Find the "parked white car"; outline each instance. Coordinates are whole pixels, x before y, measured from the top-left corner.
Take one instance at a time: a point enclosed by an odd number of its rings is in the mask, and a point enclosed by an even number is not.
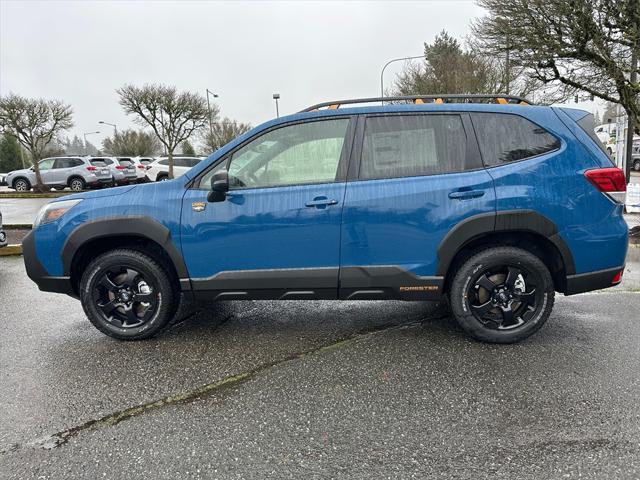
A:
[[[616,151],[616,145],[617,131],[615,123],[609,123],[605,124],[602,124],[595,127],[594,131],[596,135],[604,145],[609,155],[615,155]]]
[[[159,157],[153,162],[147,165],[146,175],[150,181],[164,181],[169,179],[168,157]],[[173,158],[174,162],[174,178],[181,176],[191,168],[198,164],[204,157],[177,156]]]

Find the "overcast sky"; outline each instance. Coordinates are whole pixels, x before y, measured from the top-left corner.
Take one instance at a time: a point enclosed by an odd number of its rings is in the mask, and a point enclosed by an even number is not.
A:
[[[276,116],[272,93],[281,93],[280,110],[282,114],[292,113],[314,103],[326,100],[379,95],[380,69],[388,59],[422,54],[424,41],[431,41],[443,28],[461,40],[468,34],[470,20],[482,14],[482,10],[471,1],[375,2],[299,2],[130,1],[32,1],[0,0],[0,94],[12,92],[27,96],[62,99],[73,106],[75,126],[70,135],[99,130],[102,134],[89,137],[90,141],[99,146],[103,138],[112,134],[111,127],[97,124],[99,120],[116,123],[121,130],[134,124],[131,117],[124,116],[114,90],[126,83],[141,85],[147,82],[159,82],[204,94],[207,88],[220,95],[217,101],[223,115],[256,125]],[[384,74],[388,86],[403,64],[397,63]]]

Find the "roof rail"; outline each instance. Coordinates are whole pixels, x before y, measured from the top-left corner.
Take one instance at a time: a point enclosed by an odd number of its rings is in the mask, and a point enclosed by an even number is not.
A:
[[[490,103],[507,104],[532,105],[534,104],[524,98],[510,95],[496,94],[438,94],[434,95],[391,96],[342,100],[325,102],[310,106],[301,112],[309,112],[318,110],[322,108],[333,109],[338,109],[341,105],[368,103],[381,102],[383,106],[385,102],[402,102],[418,104],[422,104],[433,103],[437,104],[450,103]]]

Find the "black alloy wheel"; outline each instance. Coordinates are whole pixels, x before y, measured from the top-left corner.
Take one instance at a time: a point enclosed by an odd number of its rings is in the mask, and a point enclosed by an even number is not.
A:
[[[523,340],[539,330],[549,317],[553,306],[555,293],[553,280],[547,267],[539,257],[524,249],[508,246],[489,247],[473,255],[461,264],[455,273],[448,292],[449,302],[456,321],[472,337],[479,340],[494,343],[513,343]]]

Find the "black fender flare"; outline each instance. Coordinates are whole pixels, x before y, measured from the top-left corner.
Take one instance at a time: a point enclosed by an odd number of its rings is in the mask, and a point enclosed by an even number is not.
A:
[[[61,256],[64,268],[64,275],[70,275],[72,263],[75,255],[85,242],[101,238],[124,236],[133,236],[142,237],[153,241],[161,246],[166,251],[172,262],[180,279],[189,279],[188,271],[181,254],[172,239],[170,230],[159,222],[147,216],[127,216],[125,217],[114,217],[104,218],[84,223],[73,230],[64,243]]]
[[[468,218],[460,222],[452,229],[445,236],[438,247],[438,256],[437,275],[446,275],[453,258],[463,246],[472,240],[486,234],[511,231],[516,232],[529,232],[539,234],[551,242],[558,250],[564,263],[566,276],[575,274],[575,264],[571,252],[559,234],[556,224],[546,217],[532,210],[509,210],[476,215]]]

